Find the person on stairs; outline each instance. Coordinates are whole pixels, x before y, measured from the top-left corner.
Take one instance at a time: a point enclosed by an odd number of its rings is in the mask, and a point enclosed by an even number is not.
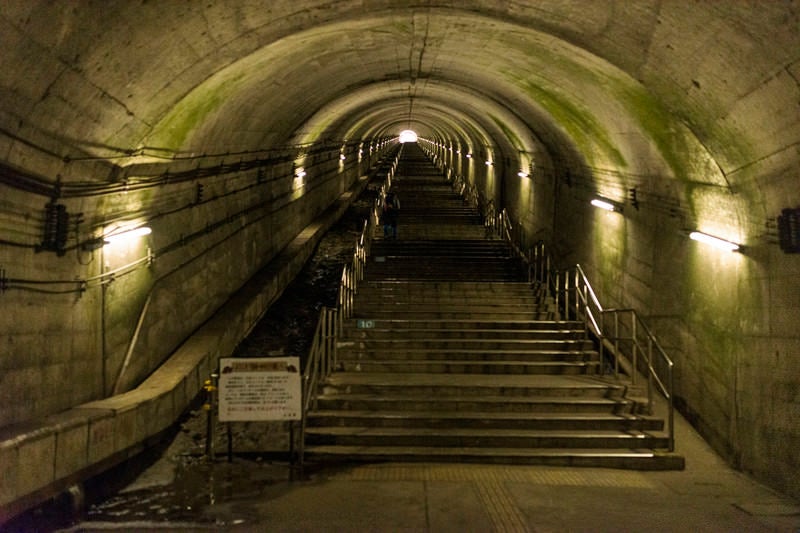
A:
[[[397,229],[400,206],[399,196],[393,191],[390,190],[385,196],[383,210],[383,223],[384,239],[397,239]]]

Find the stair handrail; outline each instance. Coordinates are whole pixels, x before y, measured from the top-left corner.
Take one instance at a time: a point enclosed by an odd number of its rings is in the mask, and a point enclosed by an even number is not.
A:
[[[487,203],[484,217],[484,225],[488,232],[490,232],[494,237],[498,232],[496,223],[498,220],[495,204],[493,199],[490,199]]]
[[[494,207],[493,200],[485,198],[475,186],[467,181],[462,175],[454,173],[452,175],[452,189],[463,198],[467,205],[477,210],[486,221],[490,219],[489,213],[491,213],[491,219],[494,220]]]
[[[521,225],[515,225],[505,208],[495,214],[492,201],[492,219],[486,218],[485,225],[490,228],[495,236],[506,241],[517,256],[526,266],[528,282],[541,281],[538,276],[542,267],[541,262],[546,261],[545,273],[549,271],[549,257],[544,254],[543,241],[538,242],[526,250],[524,233]],[[545,281],[549,283],[549,276],[545,275]]]
[[[302,387],[302,410],[299,435],[298,460],[301,470],[304,464],[304,446],[307,414],[312,407],[316,409],[316,391],[321,381],[329,376],[337,365],[337,338],[341,336],[344,321],[352,316],[354,299],[360,282],[364,277],[367,258],[371,247],[372,237],[379,220],[386,192],[390,187],[399,163],[400,151],[398,151],[391,164],[376,199],[374,200],[369,214],[363,225],[361,234],[357,240],[351,261],[343,266],[335,308],[322,306],[303,374]]]
[[[632,308],[603,308],[580,263],[563,271],[554,270],[543,240],[539,241],[526,251],[523,248],[524,236],[521,229],[515,233],[515,226],[505,208],[496,214],[495,220],[487,224],[492,227],[496,235],[508,242],[514,252],[527,266],[529,283],[538,282],[549,290],[554,297],[557,318],[568,319],[572,317],[583,322],[587,339],[590,331],[598,339],[601,371],[605,372],[605,351],[609,350],[613,355],[615,379],[619,379],[621,363],[630,378],[632,387],[637,385],[640,371],[646,375],[647,409],[652,413],[654,409],[654,393],[657,388],[668,402],[668,426],[669,452],[674,451],[674,363],[639,314]],[[607,321],[613,319],[613,330],[609,331]],[[644,362],[645,368],[641,368],[640,353]]]
[[[574,267],[561,271],[556,271],[553,278],[555,287],[556,308],[559,312],[563,309],[563,319],[575,318],[584,322],[587,335],[590,330],[599,342],[601,369],[605,370],[605,349],[614,354],[614,376],[619,380],[620,366],[624,366],[633,386],[637,385],[640,372],[646,375],[647,408],[649,413],[654,412],[654,394],[656,387],[667,401],[668,415],[668,450],[673,453],[675,444],[674,417],[674,363],[639,314],[633,308],[603,308],[582,267],[578,263]],[[607,317],[613,317],[613,332],[606,327]]]

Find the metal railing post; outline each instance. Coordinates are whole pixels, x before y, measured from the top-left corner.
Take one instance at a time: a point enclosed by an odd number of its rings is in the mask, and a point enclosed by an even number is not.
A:
[[[605,375],[604,354],[605,349],[604,346],[606,326],[605,321],[606,315],[605,311],[601,310],[600,313],[600,318],[601,330],[599,336],[599,353],[600,371],[601,375]]]
[[[584,325],[585,323],[584,332],[584,339],[589,339],[589,318],[593,316],[590,308],[590,304],[588,298],[588,286],[584,282],[583,288],[583,292],[584,318]]]
[[[631,319],[631,326],[632,350],[633,367],[632,374],[632,383],[635,385],[637,381],[638,369],[638,346],[637,327],[636,318],[634,314],[630,311]]]
[[[648,335],[647,342],[648,340],[647,347],[648,373],[648,387],[647,385],[648,393],[648,410],[651,415],[653,412],[654,399],[653,398],[653,376],[654,370],[653,366],[652,349],[653,341],[652,343],[652,338]]]
[[[669,395],[668,402],[669,400],[668,411],[669,441],[669,451],[674,453],[675,447],[674,413],[674,399],[673,364],[672,360],[668,360],[667,364],[668,372],[668,385]]]
[[[560,272],[556,272],[555,277],[555,305],[557,316],[560,312]],[[558,315],[557,318],[561,318]]]
[[[619,379],[619,340],[620,336],[619,329],[619,319],[620,313],[615,311],[614,316],[614,339],[615,361],[615,378]]]

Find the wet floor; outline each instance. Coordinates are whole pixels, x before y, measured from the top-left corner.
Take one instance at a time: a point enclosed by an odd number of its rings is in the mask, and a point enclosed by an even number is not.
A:
[[[291,471],[288,463],[235,458],[230,464],[225,459],[211,463],[202,458],[177,467],[172,481],[164,485],[141,488],[127,488],[103,501],[91,506],[83,519],[84,527],[92,527],[91,524],[115,524],[124,525],[149,523],[154,527],[160,524],[192,524],[199,526],[222,527],[256,523],[259,518],[257,513],[251,506],[251,502],[268,500],[271,495],[277,495],[288,482]]]

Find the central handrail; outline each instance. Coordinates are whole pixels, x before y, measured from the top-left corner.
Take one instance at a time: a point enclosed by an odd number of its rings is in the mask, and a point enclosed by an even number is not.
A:
[[[367,258],[371,249],[372,237],[379,220],[386,193],[389,189],[398,167],[401,149],[392,160],[383,183],[357,240],[351,260],[343,266],[337,298],[336,308],[325,307],[321,309],[317,325],[303,375],[302,412],[298,452],[300,468],[304,463],[304,456],[306,420],[309,410],[316,407],[316,392],[320,383],[334,371],[337,365],[337,338],[341,336],[344,320],[351,318],[353,314],[353,306],[359,283],[364,277]]]

